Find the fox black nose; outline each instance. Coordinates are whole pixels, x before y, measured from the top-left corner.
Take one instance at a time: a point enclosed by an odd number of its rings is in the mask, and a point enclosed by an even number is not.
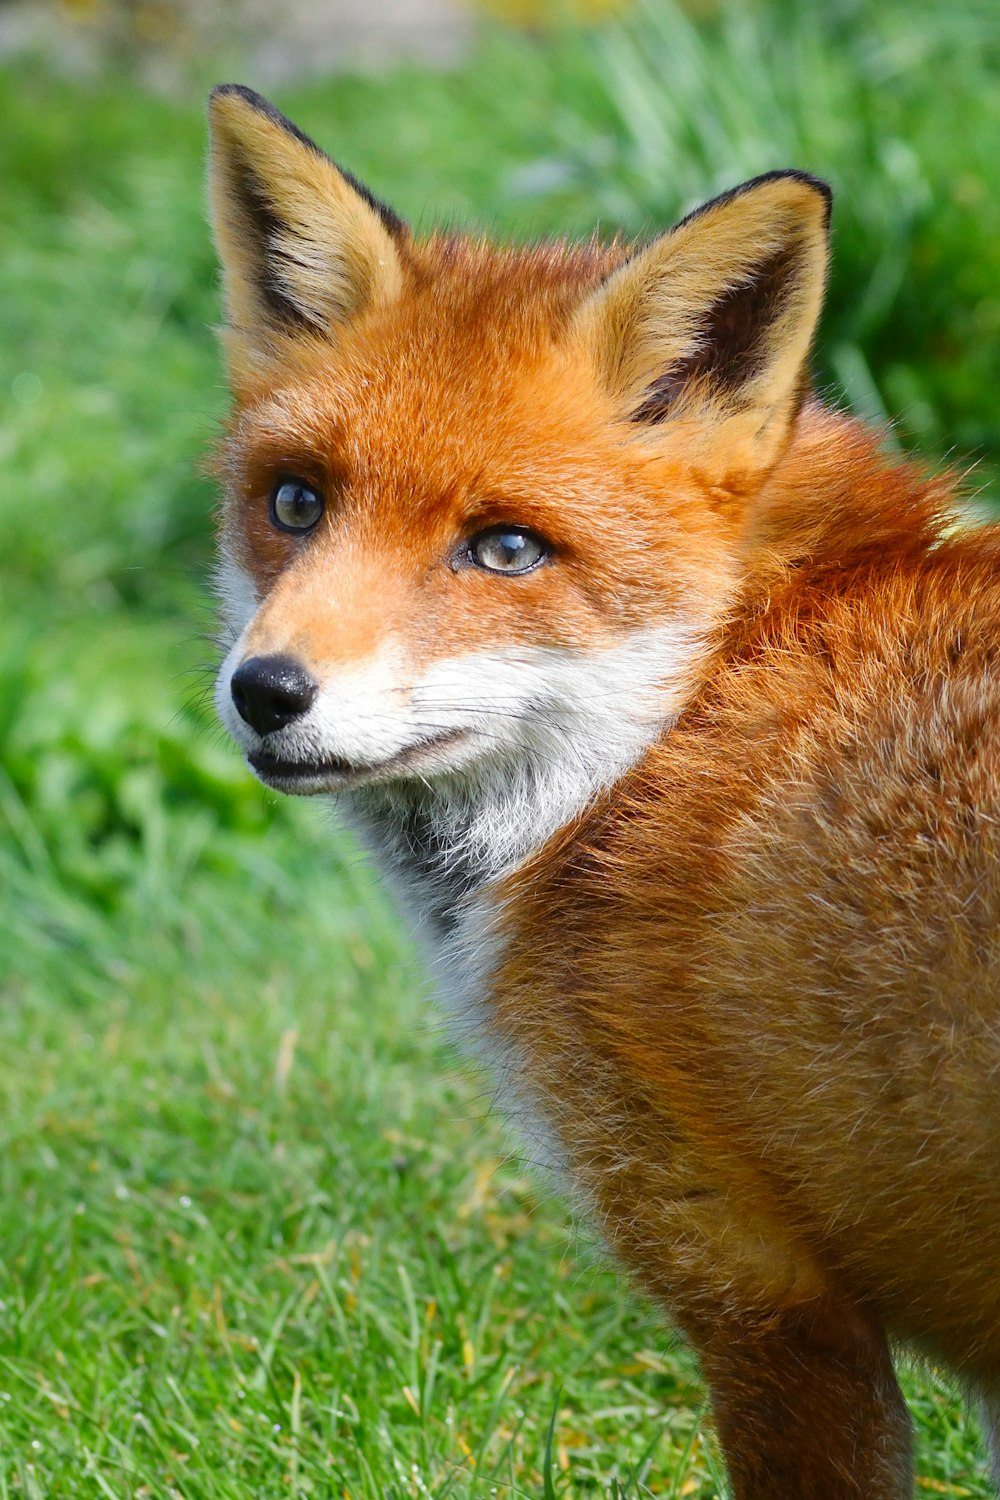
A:
[[[251,657],[244,661],[231,677],[231,691],[234,704],[241,718],[263,736],[282,728],[307,711],[317,695],[317,684],[294,658],[281,655]]]

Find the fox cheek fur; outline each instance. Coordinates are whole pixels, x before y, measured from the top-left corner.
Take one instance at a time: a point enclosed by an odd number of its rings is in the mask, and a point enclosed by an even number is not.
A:
[[[416,242],[403,222],[255,93],[226,85],[212,95],[211,201],[226,293],[225,347],[236,408],[218,465],[224,488],[219,587],[230,638],[217,694],[222,718],[264,782],[291,793],[335,793],[417,921],[460,1029],[496,1069],[508,1111],[585,1204],[611,1247],[696,1345],[737,1500],[896,1500],[912,1493],[909,1419],[893,1373],[889,1339],[904,1339],[950,1364],[980,1399],[991,1438],[1000,1426],[1000,1137],[994,1087],[999,1068],[1000,692],[992,645],[1000,620],[1000,536],[946,527],[951,491],[882,456],[875,436],[807,397],[807,360],[825,289],[830,193],[804,173],[772,173],[711,202],[647,246],[550,244],[518,251],[451,236]]]

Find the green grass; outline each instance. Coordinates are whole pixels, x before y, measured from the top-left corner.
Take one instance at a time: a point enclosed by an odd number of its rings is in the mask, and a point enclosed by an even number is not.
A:
[[[723,1493],[693,1360],[626,1290],[533,1176],[510,1157],[483,1078],[456,1059],[425,1000],[414,956],[361,858],[314,808],[265,799],[216,730],[206,696],[213,653],[206,596],[212,494],[198,467],[225,403],[209,327],[217,316],[217,277],[202,217],[202,97],[169,104],[115,81],[70,84],[34,70],[0,77],[0,236],[6,336],[0,350],[0,586],[5,625],[0,637],[0,1175],[0,1497],[359,1497]],[[985,135],[996,94],[982,86],[993,44],[988,13],[879,9],[879,40],[833,11],[825,24],[772,10],[728,12],[697,28],[665,4],[639,28],[540,45],[500,37],[460,74],[340,80],[282,94],[279,102],[413,220],[476,220],[512,233],[663,222],[701,193],[788,160],[833,174],[843,203],[834,298],[819,368],[852,375],[851,399],[901,417],[901,439],[982,456],[987,480],[1000,453],[995,396],[1000,177]],[[988,1495],[978,1440],[945,1380],[923,1369],[905,1376],[919,1424],[921,1481],[931,1493]]]

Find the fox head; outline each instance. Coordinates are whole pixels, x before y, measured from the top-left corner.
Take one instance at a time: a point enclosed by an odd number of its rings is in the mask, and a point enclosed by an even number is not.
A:
[[[801,172],[771,173],[710,202],[644,247],[552,244],[516,250],[449,235],[417,240],[402,221],[256,93],[227,84],[212,94],[211,203],[226,292],[225,346],[236,407],[223,455],[220,590],[232,643],[217,682],[221,717],[262,781],[285,792],[309,793],[364,788],[376,799],[434,799],[468,819],[489,806],[476,838],[496,865],[552,831],[633,763],[683,707],[737,576],[740,537],[750,505],[785,448],[804,393],[808,352],[821,306],[828,253],[829,190]]]

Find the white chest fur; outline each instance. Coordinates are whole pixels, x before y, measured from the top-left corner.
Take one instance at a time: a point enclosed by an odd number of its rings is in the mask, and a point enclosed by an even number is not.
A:
[[[493,1088],[491,1105],[515,1137],[519,1157],[565,1181],[567,1170],[558,1138],[547,1121],[541,1099],[535,1098],[525,1079],[527,1073],[519,1044],[497,1028],[493,997],[494,980],[508,940],[502,897],[503,881],[495,879],[470,887],[468,870],[460,872],[453,864],[450,873],[457,878],[449,898],[447,875],[431,873],[422,854],[409,863],[401,861],[398,841],[380,836],[353,796],[348,819],[372,852],[399,905],[410,918],[418,945],[452,1036],[458,1046],[482,1065]]]

